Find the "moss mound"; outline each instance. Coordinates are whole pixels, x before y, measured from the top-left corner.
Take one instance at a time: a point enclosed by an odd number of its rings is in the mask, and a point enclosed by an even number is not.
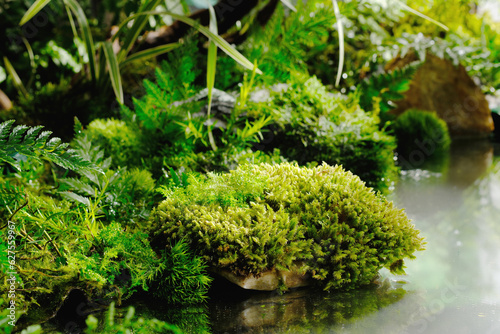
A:
[[[111,119],[96,119],[90,123],[85,131],[85,133],[93,144],[101,147],[105,151],[106,155],[112,158],[112,166],[115,167],[132,165],[137,166],[140,161],[137,161],[141,151],[141,139],[136,129],[134,129],[121,120]]]
[[[358,102],[354,97],[332,94],[315,78],[296,77],[289,82],[289,88],[274,96],[272,117],[276,120],[276,125],[273,139],[268,145],[269,149],[278,148],[287,159],[294,160],[301,164],[312,162],[325,162],[331,165],[338,164],[357,175],[371,187],[386,193],[393,177],[396,173],[393,157],[393,151],[396,147],[394,138],[379,130],[379,120],[377,116],[371,113],[366,113],[359,107]]]
[[[400,160],[407,161],[411,166],[416,167],[429,160],[435,160],[439,158],[448,151],[451,141],[448,129],[446,122],[439,118],[435,112],[418,110],[419,109],[410,109],[398,117],[392,126],[397,139],[397,151],[400,156]]]
[[[366,186],[358,177],[338,166],[333,167],[326,164],[313,168],[299,167],[293,164],[284,163],[277,165],[246,165],[223,175],[210,174],[204,179],[190,177],[188,187],[164,191],[167,197],[151,215],[150,226],[153,247],[162,247],[182,238],[189,240],[191,248],[205,259],[210,266],[228,270],[238,275],[258,274],[273,268],[286,270],[300,264],[302,272],[308,272],[327,289],[348,289],[371,283],[381,268],[385,267],[396,273],[403,271],[403,258],[414,258],[413,252],[423,249],[423,240],[402,210],[398,210],[382,196]]]

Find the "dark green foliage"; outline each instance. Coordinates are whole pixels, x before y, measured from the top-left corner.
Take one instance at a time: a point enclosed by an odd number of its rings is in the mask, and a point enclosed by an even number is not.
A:
[[[222,183],[234,186],[233,192],[243,191],[235,180],[243,178],[250,180],[266,178],[266,182],[263,194],[244,206],[231,206],[223,207],[214,202],[201,205],[192,201],[183,189],[174,190],[152,215],[150,228],[153,246],[158,247],[180,239],[189,240],[191,248],[204,258],[210,266],[225,269],[237,274],[258,274],[273,268],[287,270],[299,264],[301,270],[309,272],[326,289],[350,289],[370,283],[383,266],[396,273],[403,272],[403,258],[414,258],[413,252],[423,249],[423,242],[403,211],[397,209],[381,195],[366,187],[360,179],[338,166],[332,167],[325,164],[315,168],[307,168],[285,163],[278,165],[246,165],[221,176],[209,175],[202,188],[212,184],[221,191],[228,190],[214,185]],[[192,192],[199,191],[193,186],[185,189]]]
[[[393,125],[393,129],[397,139],[398,144],[397,151],[405,160],[414,160],[418,158],[420,160],[430,160],[439,157],[448,151],[451,141],[446,122],[440,119],[435,112],[424,111],[413,109],[406,111],[396,119]],[[418,157],[413,156],[418,154]]]
[[[99,231],[92,240],[82,240],[79,245],[78,250],[73,252],[67,256],[68,265],[76,270],[80,272],[81,278],[85,280],[94,281],[104,285],[112,286],[119,290],[119,298],[129,298],[139,287],[147,291],[149,281],[156,271],[159,264],[159,260],[154,252],[149,245],[146,234],[141,232],[128,233],[118,224],[110,224]]]
[[[87,328],[84,333],[91,334],[103,333],[107,334],[116,333],[116,334],[123,333],[141,333],[145,334],[154,333],[161,333],[182,334],[182,332],[177,326],[171,325],[157,319],[145,319],[141,317],[137,318],[135,316],[135,308],[131,306],[128,309],[125,315],[122,315],[123,319],[116,316],[117,311],[113,301],[110,305],[109,309],[106,313],[105,318],[101,323],[92,314],[86,319]]]
[[[211,280],[206,274],[206,265],[202,258],[192,255],[190,251],[187,243],[181,240],[167,250],[162,251],[162,258],[160,263],[156,269],[154,277],[151,278],[151,292],[154,296],[163,300],[170,304],[181,304],[186,305],[199,303],[205,300]]]
[[[135,168],[128,171],[126,167],[116,170],[111,170],[111,158],[105,158],[104,151],[92,143],[86,135],[79,135],[74,142],[76,153],[100,167],[103,173],[88,171],[80,173],[81,178],[64,178],[60,179],[62,186],[59,190],[61,195],[65,198],[82,204],[89,209],[99,207],[97,214],[104,214],[107,221],[117,221],[129,225],[134,225],[146,219],[153,205],[155,192],[155,183],[150,172]],[[119,140],[124,132],[116,131],[113,140]]]
[[[416,71],[421,64],[421,62],[416,62],[402,68],[386,73],[376,74],[372,75],[369,79],[365,79],[358,88],[360,96],[360,107],[366,111],[372,111],[378,107],[382,116],[388,117],[385,114],[397,106],[393,103],[404,98],[403,94],[409,89],[411,80]]]
[[[205,90],[201,91],[196,84],[198,73],[196,65],[198,50],[194,41],[188,41],[187,47],[175,51],[155,72],[155,81],[144,80],[145,95],[140,99],[134,99],[134,111],[123,106],[122,113],[127,128],[137,132],[136,137],[141,142],[123,150],[124,155],[139,153],[134,157],[135,164],[142,159],[146,168],[159,178],[163,170],[169,169],[200,172],[219,171],[226,171],[237,166],[241,162],[260,162],[280,159],[275,155],[271,157],[261,152],[253,153],[250,147],[259,140],[260,132],[270,121],[268,117],[251,118],[243,114],[243,108],[237,108],[229,113],[217,113],[213,111],[211,116],[206,116],[206,110],[202,109],[207,102]],[[213,133],[215,149],[210,145],[209,131]],[[121,137],[114,139],[108,139],[108,143],[119,142]],[[116,145],[115,151],[121,151],[120,145]]]
[[[6,230],[7,221],[14,221],[16,228],[16,266],[18,274],[16,299],[17,311],[26,313],[21,319],[23,324],[39,323],[53,316],[70,289],[79,288],[85,291],[91,300],[110,301],[129,297],[137,290],[147,290],[152,278],[162,266],[162,260],[151,248],[145,234],[140,231],[141,224],[147,217],[152,207],[155,184],[149,172],[137,169],[112,171],[109,167],[111,159],[105,159],[103,151],[86,140],[84,136],[79,136],[75,142],[78,146],[74,152],[75,156],[93,166],[94,170],[78,169],[79,177],[58,178],[60,171],[47,164],[34,163],[30,156],[27,161],[19,161],[19,171],[13,172],[5,167],[0,175],[0,217],[2,233]],[[7,269],[2,260],[0,274],[1,292],[0,299],[5,299],[7,290],[5,278]],[[171,288],[189,294],[185,287],[177,286]],[[0,249],[4,250],[7,245],[2,237]],[[173,273],[181,277],[184,273]],[[202,275],[201,279],[209,279]]]
[[[42,125],[59,137],[66,141],[70,141],[73,135],[71,128],[75,116],[79,118],[82,122],[86,124],[96,117],[109,117],[116,112],[112,107],[114,105],[112,95],[108,95],[112,90],[93,88],[89,82],[77,82],[72,85],[70,78],[63,78],[59,81],[49,82],[37,89],[27,96],[20,95],[13,108],[9,110],[0,110],[0,120],[16,119],[20,123],[32,126]]]
[[[340,164],[358,176],[370,186],[381,191],[387,191],[394,174],[395,168],[393,159],[394,139],[378,129],[379,120],[376,116],[365,112],[358,107],[357,101],[352,98],[329,93],[323,85],[315,78],[295,78],[286,90],[279,94],[275,94],[271,112],[273,118],[278,126],[274,132],[274,137],[267,148],[279,148],[284,157],[302,164],[310,162],[325,162],[329,164]]]
[[[21,169],[20,161],[29,158],[34,160],[40,162],[40,156],[49,160],[64,168],[75,170],[98,170],[93,164],[77,155],[74,150],[68,148],[69,144],[61,142],[60,138],[54,137],[50,139],[51,131],[45,131],[41,132],[43,126],[30,127],[23,125],[19,125],[13,128],[14,120],[10,120],[0,124],[0,163],[7,163],[19,170]]]

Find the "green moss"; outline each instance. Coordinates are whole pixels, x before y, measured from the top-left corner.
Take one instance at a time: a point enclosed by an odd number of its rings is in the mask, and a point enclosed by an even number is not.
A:
[[[142,333],[146,334],[153,333],[163,333],[182,334],[182,332],[177,326],[169,324],[154,318],[135,317],[135,307],[130,306],[125,314],[117,314],[114,303],[112,302],[104,318],[101,322],[91,314],[86,321],[87,326],[85,333],[89,334],[104,333]]]
[[[413,252],[423,249],[423,242],[403,211],[397,209],[382,196],[366,186],[358,177],[338,166],[332,167],[326,164],[313,168],[307,168],[287,163],[277,165],[247,165],[223,175],[208,175],[206,180],[191,184],[185,189],[178,188],[170,192],[167,197],[152,214],[150,222],[152,244],[156,247],[181,239],[189,240],[192,249],[204,258],[210,266],[227,269],[236,274],[258,274],[273,268],[287,270],[298,263],[302,264],[301,270],[308,272],[327,289],[349,289],[370,283],[381,268],[385,267],[396,273],[402,272],[404,257],[414,258]],[[254,192],[251,200],[229,203],[193,201],[197,195],[187,196],[211,187],[216,191],[234,193],[245,191],[246,185],[237,179],[265,181],[263,191]]]
[[[93,144],[101,147],[107,156],[112,158],[112,167],[125,166],[139,166],[137,157],[140,157],[141,145],[140,136],[138,130],[132,128],[123,121],[114,119],[96,119],[90,123],[84,132]]]
[[[448,151],[451,141],[446,122],[439,118],[435,112],[425,111],[414,109],[409,109],[397,118],[393,125],[394,132],[396,136],[398,145],[396,150],[400,156],[400,162],[404,165],[411,165],[405,167],[418,167],[427,161],[435,161],[443,158]]]
[[[332,165],[338,164],[357,175],[371,187],[381,191],[387,191],[396,170],[393,159],[393,151],[395,147],[395,139],[378,129],[379,120],[377,116],[360,109],[356,100],[345,96],[332,94],[315,78],[296,76],[290,83],[289,87],[280,94],[275,94],[271,113],[277,124],[273,140],[268,143],[268,148],[279,148],[284,157],[302,164],[310,162],[325,162]]]

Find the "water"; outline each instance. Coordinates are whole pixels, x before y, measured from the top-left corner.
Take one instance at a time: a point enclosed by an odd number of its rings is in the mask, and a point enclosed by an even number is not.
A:
[[[382,285],[346,293],[327,293],[305,289],[291,292],[281,296],[274,294],[260,294],[240,300],[212,300],[209,305],[210,328],[213,333],[419,333],[495,334],[500,332],[500,156],[500,149],[485,141],[468,143],[455,143],[449,157],[423,169],[408,170],[403,172],[391,199],[400,207],[405,208],[408,215],[427,240],[427,250],[417,253],[417,259],[407,262],[406,276],[396,277],[385,271],[381,272]]]

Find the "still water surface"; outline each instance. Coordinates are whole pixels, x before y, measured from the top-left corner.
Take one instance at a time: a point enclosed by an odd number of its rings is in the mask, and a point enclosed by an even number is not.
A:
[[[209,306],[209,326],[213,333],[416,333],[497,334],[500,330],[500,149],[489,142],[455,143],[449,156],[429,165],[403,171],[391,197],[398,207],[405,208],[408,215],[427,241],[427,250],[417,253],[417,259],[407,262],[406,276],[396,277],[385,271],[381,273],[382,286],[345,293],[325,293],[320,291],[302,290],[293,291],[282,296],[265,294],[256,295],[240,301],[212,300]]]

